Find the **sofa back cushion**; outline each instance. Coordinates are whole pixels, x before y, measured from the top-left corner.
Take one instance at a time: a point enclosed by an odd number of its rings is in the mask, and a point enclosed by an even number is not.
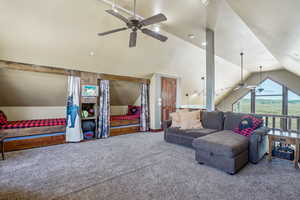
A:
[[[194,111],[188,112],[190,111],[180,111],[172,113],[171,112],[170,116],[172,120],[172,125],[170,126],[174,128],[177,127],[181,129],[187,129],[202,128],[202,126],[200,118],[200,111]]]
[[[225,118],[224,123],[224,130],[233,130],[238,127],[239,127],[240,122],[243,116],[248,115],[253,116],[259,119],[262,119],[262,117],[254,114],[237,113],[230,112],[226,112],[224,115]]]
[[[203,111],[201,115],[202,123],[203,127],[209,129],[223,130],[224,118],[224,113],[219,111],[207,112],[209,111]]]
[[[170,117],[172,121],[172,123],[171,127],[175,128],[176,127],[180,127],[181,126],[180,121],[180,116],[179,112],[172,112],[174,113],[170,113]]]
[[[199,129],[203,128],[203,127],[201,123],[200,115],[200,111],[192,111],[190,112],[184,112],[180,113],[181,127],[181,129]]]

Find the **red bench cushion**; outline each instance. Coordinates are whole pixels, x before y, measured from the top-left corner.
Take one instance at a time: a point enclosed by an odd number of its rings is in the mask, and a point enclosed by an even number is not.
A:
[[[8,121],[8,123],[4,125],[1,126],[2,129],[8,129],[25,128],[40,127],[47,126],[51,126],[66,125],[66,119],[64,118],[57,118],[53,119],[48,119],[32,120],[28,120],[12,121]]]

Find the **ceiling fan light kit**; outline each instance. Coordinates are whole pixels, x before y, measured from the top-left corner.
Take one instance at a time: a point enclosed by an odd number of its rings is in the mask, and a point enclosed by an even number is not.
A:
[[[126,27],[115,29],[108,31],[100,33],[98,33],[98,36],[103,36],[114,33],[126,30],[131,29],[130,37],[129,42],[129,47],[135,47],[136,45],[137,37],[137,33],[139,30],[144,34],[149,36],[162,42],[163,42],[167,41],[167,37],[157,32],[160,32],[158,31],[153,31],[147,28],[144,28],[147,26],[156,24],[167,20],[166,16],[165,15],[161,13],[142,20],[139,20],[136,16],[136,0],[134,0],[134,13],[133,17],[129,18],[127,18],[123,16],[114,10],[115,9],[106,10],[106,12],[122,21],[126,24]],[[158,24],[157,27],[159,28]]]

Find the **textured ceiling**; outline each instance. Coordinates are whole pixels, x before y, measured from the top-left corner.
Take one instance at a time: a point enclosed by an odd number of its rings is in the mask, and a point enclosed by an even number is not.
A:
[[[239,53],[244,50],[245,54],[245,66],[248,71],[258,71],[258,66],[263,65],[267,71],[268,70],[280,68],[280,65],[270,52],[266,49],[264,45],[253,33],[243,21],[230,7],[225,0],[210,0],[208,6],[204,6],[200,0],[191,0],[187,1],[177,0],[153,0],[149,1],[137,1],[137,13],[141,16],[145,18],[161,12],[167,16],[168,20],[162,23],[161,27],[168,32],[201,48],[206,48],[201,45],[205,40],[205,26],[215,30],[215,36],[216,54],[224,59],[237,65],[240,65],[240,60]],[[132,10],[132,6],[133,0],[115,0],[117,5],[128,10]],[[194,34],[196,38],[192,39],[187,36],[190,34]],[[113,0],[105,0],[102,2],[113,2]]]
[[[255,35],[277,59],[285,68],[300,75],[300,26],[299,22],[300,16],[300,1],[298,0],[250,0],[227,0],[230,5],[233,9],[249,27]]]

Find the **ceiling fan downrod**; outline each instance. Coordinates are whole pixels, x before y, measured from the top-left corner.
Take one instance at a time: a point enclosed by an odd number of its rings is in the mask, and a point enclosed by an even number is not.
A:
[[[244,83],[243,74],[243,67],[244,69],[243,63],[243,59],[244,53],[242,52],[240,53],[241,57],[241,83],[243,84]]]

